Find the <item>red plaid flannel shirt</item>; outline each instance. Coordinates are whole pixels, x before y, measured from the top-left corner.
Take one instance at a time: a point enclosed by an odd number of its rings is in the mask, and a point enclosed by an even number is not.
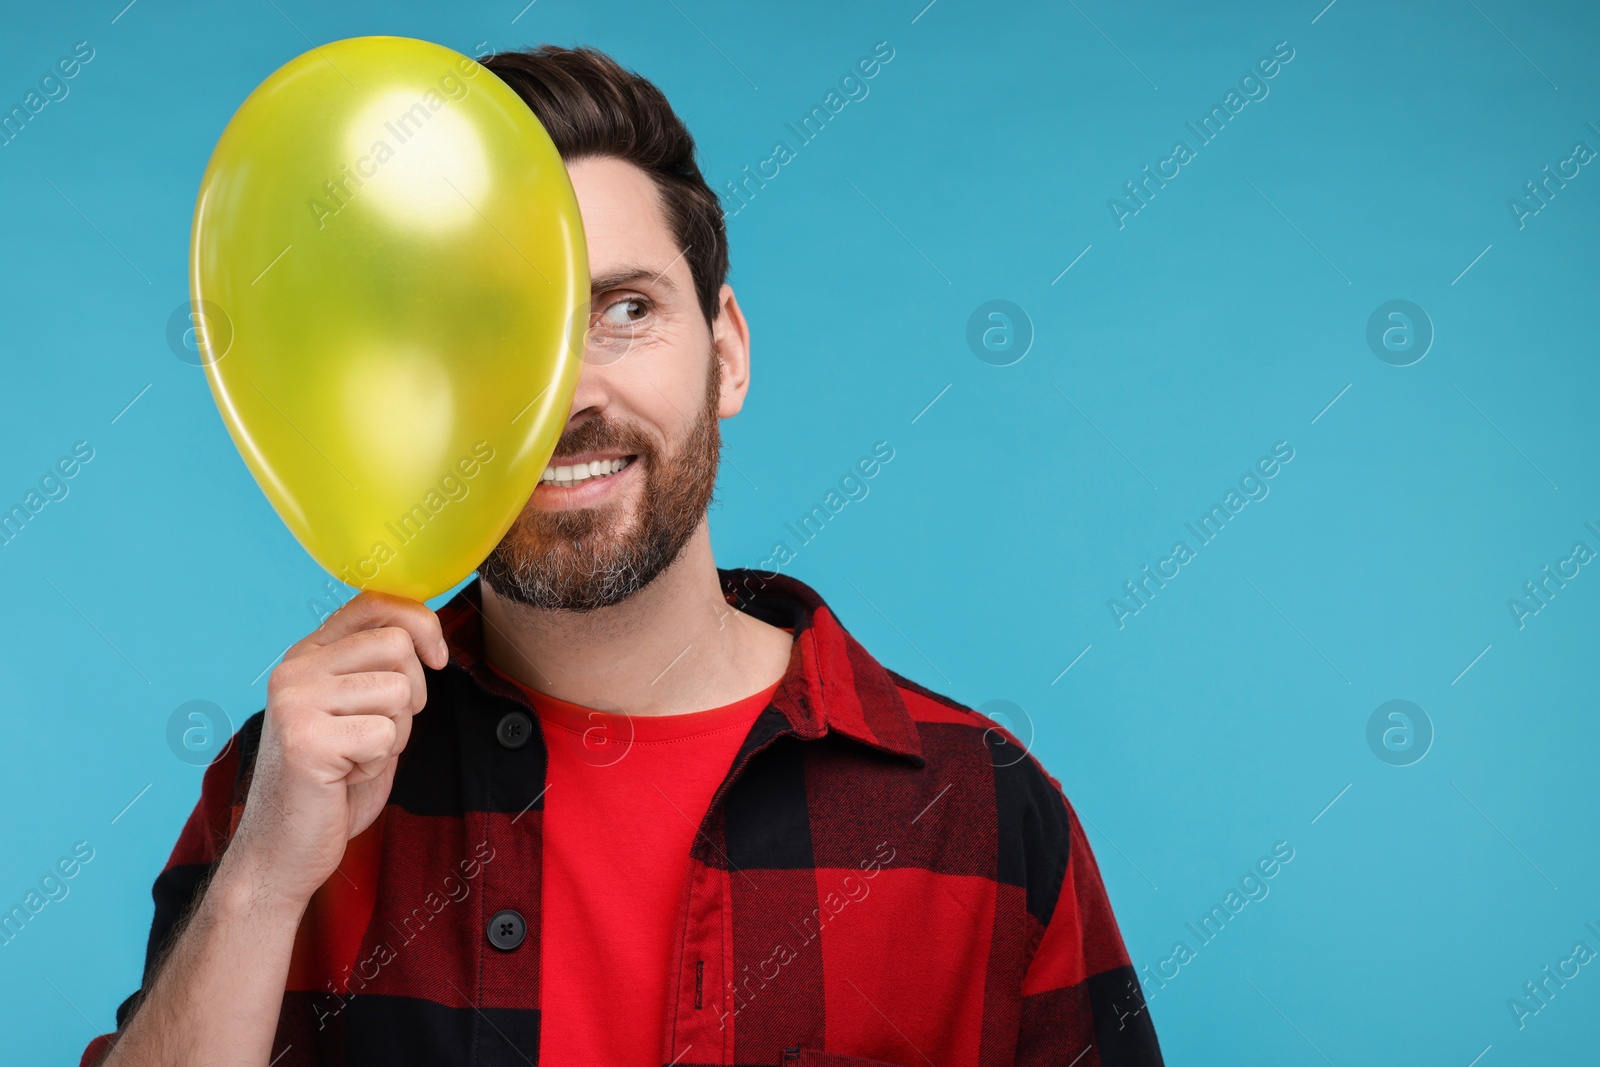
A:
[[[884,668],[849,634],[812,589],[791,577],[747,570],[719,571],[728,604],[796,633],[788,671],[737,753],[694,842],[679,912],[660,1061],[664,1065],[1160,1065],[1158,1042],[1083,829],[1055,779],[998,723]],[[340,868],[313,900],[300,927],[273,1049],[274,1065],[533,1065],[539,1063],[541,844],[546,751],[538,730],[518,749],[497,742],[497,724],[509,713],[533,714],[525,696],[484,664],[479,587],[474,581],[440,610],[451,661],[440,672],[425,668],[429,695],[400,762],[389,803],[375,826],[352,841]],[[145,981],[223,852],[243,809],[263,718],[258,711],[204,774],[201,796],[155,886]],[[525,917],[527,937],[511,952],[492,947],[486,932],[492,915],[509,907]],[[83,1065],[94,1063],[116,1035],[101,1035],[84,1051]],[[135,992],[115,1012],[119,1030],[137,1003]]]

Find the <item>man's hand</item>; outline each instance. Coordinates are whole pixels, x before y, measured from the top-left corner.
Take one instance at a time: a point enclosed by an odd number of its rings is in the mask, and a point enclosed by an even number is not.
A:
[[[270,1060],[298,926],[315,891],[334,873],[350,839],[372,824],[388,798],[399,754],[409,739],[412,717],[425,706],[426,687],[422,663],[441,669],[449,656],[438,617],[420,602],[366,591],[349,601],[316,631],[290,648],[270,679],[261,737],[242,819],[188,920],[157,969],[105,1063],[178,1065],[265,1064]]]
[[[335,870],[349,840],[371,825],[388,799],[399,755],[409,739],[413,716],[423,709],[427,695],[422,663],[439,670],[449,656],[437,615],[421,603],[386,594],[364,591],[346,603],[311,634],[290,648],[270,676],[262,733],[244,813],[216,876],[248,887],[250,892],[289,907],[303,907]]]

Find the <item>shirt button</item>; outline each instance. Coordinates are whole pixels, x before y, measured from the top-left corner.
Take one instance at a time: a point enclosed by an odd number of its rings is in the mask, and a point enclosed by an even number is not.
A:
[[[526,933],[526,924],[522,914],[509,908],[496,913],[489,922],[487,933],[491,944],[498,949],[508,951],[516,949],[524,940]]]
[[[507,749],[517,749],[526,744],[532,733],[533,721],[524,711],[516,710],[507,713],[500,719],[496,729],[496,736],[499,743]]]

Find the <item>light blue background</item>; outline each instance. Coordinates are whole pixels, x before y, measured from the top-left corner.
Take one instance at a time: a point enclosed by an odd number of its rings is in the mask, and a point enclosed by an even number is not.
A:
[[[1276,841],[1292,844],[1295,859],[1163,988],[1146,987],[1169,1063],[1528,1065],[1593,1059],[1600,1015],[1600,965],[1589,965],[1519,1031],[1506,1002],[1600,923],[1595,788],[1600,566],[1591,564],[1520,630],[1506,602],[1580,539],[1600,550],[1595,415],[1600,166],[1590,164],[1519,230],[1506,201],[1581,140],[1600,150],[1600,14],[1593,5],[1457,0],[1421,3],[935,3],[766,5],[659,2],[498,4],[137,1],[11,9],[0,49],[0,104],[9,109],[80,39],[96,56],[0,156],[5,383],[0,501],[8,509],[75,440],[88,439],[96,457],[0,556],[6,623],[0,654],[0,905],[9,906],[80,839],[96,856],[0,955],[0,1003],[8,1063],[71,1063],[137,983],[152,911],[148,891],[198,793],[200,772],[168,751],[167,718],[185,700],[215,700],[238,722],[263,705],[266,668],[311,627],[324,576],[284,529],[231,446],[200,372],[167,350],[165,321],[186,295],[185,255],[197,182],[224,123],[255,84],[312,43],[375,33],[424,37],[470,53],[544,42],[597,44],[659,83],[695,131],[714,186],[754,164],[881,39],[895,51],[869,88],[730,222],[734,281],[754,329],[751,401],[731,424],[713,529],[721,565],[754,565],[875,441],[890,441],[896,457],[787,569],[817,587],[884,663],[973,706],[1004,698],[1024,708],[1033,746],[1085,819],[1134,963],[1153,967]],[[1296,456],[1217,538],[1120,631],[1106,604],[1281,439]],[[1296,55],[1225,130],[1119,231],[1106,201],[1170,146],[1280,40]],[[994,298],[1025,308],[1036,337],[1025,359],[1001,368],[977,359],[964,338],[972,309]],[[1437,337],[1420,363],[1390,367],[1364,341],[1368,315],[1397,297],[1426,308]],[[1425,759],[1396,768],[1367,747],[1367,717],[1391,698],[1417,702],[1437,733]]]

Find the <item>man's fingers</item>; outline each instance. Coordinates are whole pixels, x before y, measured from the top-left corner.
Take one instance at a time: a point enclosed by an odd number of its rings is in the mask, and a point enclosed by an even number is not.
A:
[[[352,785],[357,785],[381,777],[394,761],[393,756],[358,763],[346,776],[346,782]]]
[[[381,671],[323,677],[313,685],[286,689],[278,696],[284,706],[295,709],[299,718],[334,720],[364,717],[382,717],[393,721],[400,748],[409,736],[412,720],[425,698],[421,681],[393,671]],[[313,729],[331,728],[336,734],[342,728],[314,726]]]
[[[396,722],[385,715],[355,715],[337,717],[326,721],[322,729],[329,731],[331,751],[358,769],[376,764],[378,773],[393,754],[394,746],[398,736]]]
[[[269,683],[269,693],[298,686],[323,685],[327,678],[375,672],[390,672],[402,675],[410,682],[412,692],[409,702],[413,712],[421,710],[426,698],[426,681],[409,632],[398,626],[355,632],[336,643],[311,650],[292,660],[287,660],[274,671]]]
[[[448,651],[437,615],[420,602],[384,593],[363,591],[340,607],[315,631],[292,647],[284,656],[288,660],[334,643],[360,631],[392,626],[404,629],[411,637],[417,656],[430,667],[442,670],[448,659]]]

